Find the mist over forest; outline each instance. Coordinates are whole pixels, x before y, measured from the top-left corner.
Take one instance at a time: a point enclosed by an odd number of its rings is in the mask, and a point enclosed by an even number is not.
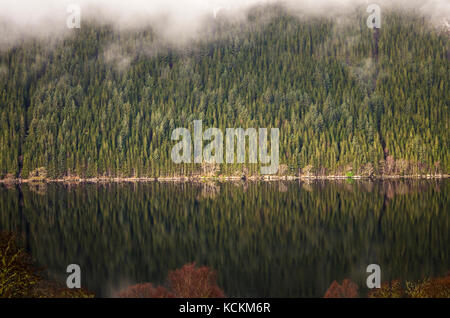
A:
[[[175,164],[170,157],[172,147],[171,132],[178,127],[192,128],[193,120],[202,120],[204,128],[217,127],[223,131],[229,127],[275,127],[280,129],[280,175],[392,175],[449,174],[449,31],[447,23],[450,11],[447,1],[395,1],[393,5],[381,0],[382,26],[377,31],[367,28],[367,1],[257,1],[220,3],[161,1],[133,1],[128,5],[121,1],[79,1],[81,9],[81,28],[67,29],[67,4],[53,1],[17,1],[12,4],[0,3],[0,178],[54,178],[111,176],[146,177],[189,175],[256,175],[261,164]]]

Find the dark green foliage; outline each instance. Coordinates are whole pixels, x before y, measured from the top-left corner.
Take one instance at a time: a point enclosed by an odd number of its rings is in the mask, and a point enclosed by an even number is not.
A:
[[[120,33],[107,26],[85,25],[63,40],[46,42],[30,41],[0,53],[0,177],[13,176],[29,177],[32,171],[43,166],[49,178],[69,176],[135,176],[188,175],[202,171],[199,165],[176,165],[171,161],[170,150],[175,143],[170,140],[171,131],[177,127],[192,127],[192,120],[203,119],[204,128],[217,127],[223,130],[228,127],[280,127],[280,162],[287,165],[289,174],[296,174],[304,168],[313,173],[394,174],[449,173],[449,87],[448,35],[432,29],[424,18],[398,13],[385,14],[379,38],[378,63],[372,55],[374,44],[373,32],[365,26],[365,16],[351,16],[347,25],[338,24],[332,19],[316,19],[300,20],[279,10],[267,19],[263,10],[246,23],[238,25],[219,20],[207,27],[207,36],[186,46],[175,47],[159,39],[151,30]],[[243,169],[241,165],[221,165],[220,174],[232,174]],[[257,165],[248,165],[251,174],[259,173]]]

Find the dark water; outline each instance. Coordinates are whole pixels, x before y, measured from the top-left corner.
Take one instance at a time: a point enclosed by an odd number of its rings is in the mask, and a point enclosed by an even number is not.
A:
[[[81,265],[83,286],[95,292],[99,296],[108,296],[120,287],[139,282],[163,283],[168,271],[193,261],[217,269],[219,284],[228,296],[289,297],[321,297],[333,280],[352,279],[360,285],[360,290],[365,293],[366,266],[373,263],[381,265],[383,281],[399,278],[415,280],[428,276],[439,276],[450,270],[449,229],[449,181],[416,181],[387,182],[331,181],[306,183],[302,182],[270,182],[182,184],[152,183],[143,184],[73,185],[53,184],[37,186],[0,186],[0,229],[18,230],[24,233],[25,244],[39,266],[45,266],[52,275],[64,281],[66,265],[73,263]]]

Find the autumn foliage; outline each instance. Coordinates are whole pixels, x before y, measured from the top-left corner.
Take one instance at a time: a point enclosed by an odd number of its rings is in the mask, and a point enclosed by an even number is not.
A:
[[[408,281],[403,284],[398,280],[382,284],[381,288],[372,290],[367,297],[374,298],[450,298],[450,271],[446,276],[442,277],[426,279],[418,282],[412,282]]]
[[[216,280],[216,272],[212,270],[207,266],[197,267],[195,263],[191,263],[189,264],[185,264],[182,268],[169,272],[168,277],[168,289],[161,286],[154,287],[151,283],[147,283],[134,285],[118,293],[117,296],[121,298],[171,298],[175,297],[184,298],[221,298],[226,297],[224,293],[218,286]]]
[[[142,283],[144,284],[139,284],[131,286],[124,290],[120,291],[117,295],[117,297],[122,298],[173,298],[176,296],[165,288],[161,286],[154,287],[152,283]]]
[[[394,280],[392,281],[383,283],[379,289],[373,289],[373,290],[369,292],[368,297],[371,298],[401,298],[405,297],[402,285],[400,280]]]
[[[187,298],[187,297],[194,298],[221,298],[225,297],[223,291],[217,286],[216,279],[216,272],[205,266],[197,268],[195,263],[185,265],[180,269],[170,272],[168,276],[169,285],[178,297]]]
[[[399,280],[395,280],[383,283],[380,288],[373,288],[367,295],[367,297],[372,298],[450,298],[450,272],[448,272],[446,276],[443,277],[431,278],[416,282],[409,281],[403,282]],[[323,298],[353,298],[358,297],[358,289],[357,285],[347,278],[340,284],[335,281],[334,280],[326,292]]]
[[[324,296],[324,298],[357,298],[358,296],[358,286],[350,280],[348,279],[344,279],[341,285],[337,281],[333,281],[332,283],[326,292]]]
[[[11,232],[0,232],[0,298],[27,298],[31,297],[42,298],[66,298],[93,297],[94,294],[84,289],[70,289],[61,283],[49,280],[45,278],[41,270],[37,269],[32,262],[31,256],[18,244],[19,240],[16,234]]]
[[[26,297],[32,295],[33,287],[38,283],[39,277],[32,265],[30,256],[17,244],[17,238],[15,234],[10,232],[0,232],[0,297],[10,298],[13,297]]]

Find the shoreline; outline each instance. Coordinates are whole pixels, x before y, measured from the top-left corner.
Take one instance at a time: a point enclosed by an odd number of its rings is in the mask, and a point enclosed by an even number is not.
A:
[[[242,176],[188,176],[166,177],[106,177],[84,178],[76,178],[76,177],[57,179],[40,179],[36,178],[24,179],[17,178],[13,179],[0,179],[0,184],[10,184],[63,183],[135,183],[158,182],[225,182],[248,181],[289,181],[298,180],[302,181],[327,180],[368,180],[372,181],[379,180],[389,180],[412,179],[422,180],[439,179],[448,179],[450,175],[446,174],[440,174],[438,175],[391,175],[369,176],[349,176],[335,175],[319,176],[315,175],[287,176],[268,175],[264,176],[250,176],[246,177]]]

